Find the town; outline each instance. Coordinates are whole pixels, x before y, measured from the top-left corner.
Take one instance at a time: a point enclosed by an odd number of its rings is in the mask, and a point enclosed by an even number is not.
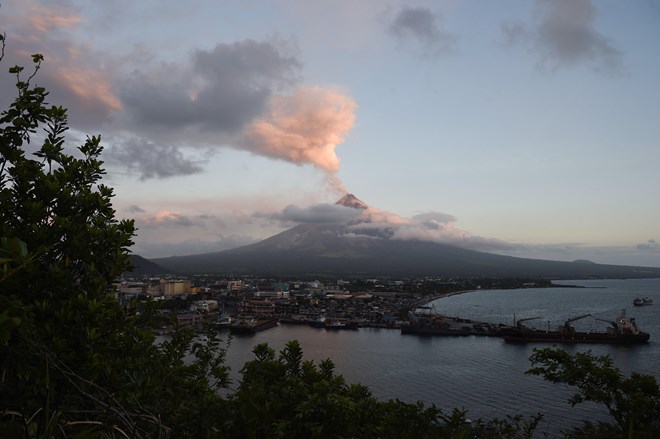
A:
[[[200,326],[205,322],[220,328],[226,327],[235,332],[251,333],[271,327],[278,323],[291,324],[304,324],[331,329],[354,329],[361,327],[399,328],[408,321],[410,312],[438,298],[461,292],[483,289],[499,289],[552,287],[550,280],[514,279],[452,279],[430,278],[395,280],[391,279],[311,280],[295,280],[269,279],[246,276],[227,278],[209,275],[194,275],[189,277],[154,277],[137,279],[131,278],[122,280],[117,286],[118,298],[125,307],[139,309],[147,302],[156,302],[162,318],[158,331],[168,332],[175,324]]]

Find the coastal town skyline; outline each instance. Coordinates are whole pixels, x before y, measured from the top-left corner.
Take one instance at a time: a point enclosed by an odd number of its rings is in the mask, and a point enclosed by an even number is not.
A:
[[[45,60],[34,81],[50,90],[50,102],[69,108],[69,145],[81,144],[86,135],[102,134],[108,185],[115,188],[118,217],[135,218],[138,229],[133,252],[149,258],[217,251],[255,242],[301,223],[330,223],[350,220],[352,211],[333,202],[350,192],[369,205],[376,226],[394,230],[399,239],[428,239],[511,256],[560,260],[586,259],[607,264],[660,266],[660,207],[657,202],[660,129],[656,121],[660,70],[660,7],[651,2],[537,0],[533,2],[419,1],[307,2],[288,0],[247,3],[199,1],[192,5],[168,1],[98,3],[32,0],[2,3],[0,15],[6,34],[5,70],[14,64],[29,65],[31,53],[43,53]],[[1,75],[1,102],[11,102],[13,77]]]

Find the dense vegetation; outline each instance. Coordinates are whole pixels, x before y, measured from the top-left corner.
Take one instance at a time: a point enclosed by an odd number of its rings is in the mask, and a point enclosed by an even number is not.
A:
[[[0,438],[238,438],[404,438],[531,437],[541,417],[467,422],[465,412],[445,413],[433,406],[375,399],[365,386],[345,383],[329,359],[318,364],[303,360],[303,351],[294,340],[278,353],[264,344],[254,348],[255,359],[245,364],[240,382],[230,392],[221,342],[213,332],[201,336],[186,328],[177,328],[170,341],[157,344],[150,328],[155,314],[149,306],[139,315],[120,307],[113,294],[113,280],[126,269],[134,228],[133,221],[117,220],[111,202],[113,190],[100,183],[103,173],[100,137],[90,137],[73,153],[66,148],[64,135],[68,128],[66,109],[47,105],[47,90],[32,83],[44,57],[33,56],[33,69],[26,73],[20,66],[8,70],[16,79],[17,98],[0,116]],[[660,398],[655,378],[636,374],[626,379],[612,366],[610,360],[585,354],[572,355],[552,349],[534,353],[532,373],[575,386],[580,390],[572,402],[587,400],[603,403],[612,415],[612,424],[590,425],[568,434],[572,437],[655,437],[660,430]]]

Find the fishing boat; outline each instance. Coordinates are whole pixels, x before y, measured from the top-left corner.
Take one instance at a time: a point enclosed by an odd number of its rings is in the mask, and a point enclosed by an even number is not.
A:
[[[605,332],[585,332],[577,331],[570,323],[592,315],[588,314],[569,319],[555,331],[546,331],[527,327],[521,322],[541,318],[537,317],[519,320],[515,326],[500,328],[500,334],[506,342],[513,343],[543,342],[556,343],[593,343],[616,344],[636,344],[648,342],[651,334],[638,330],[634,319],[627,316],[624,308],[618,317],[613,321],[596,318],[610,325]]]

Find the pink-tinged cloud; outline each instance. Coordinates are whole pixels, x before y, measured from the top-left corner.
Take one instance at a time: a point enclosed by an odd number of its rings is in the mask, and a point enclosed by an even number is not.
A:
[[[90,46],[77,40],[76,29],[84,20],[74,7],[64,4],[50,4],[46,5],[30,0],[26,0],[10,10],[11,18],[8,30],[10,43],[7,47],[8,59],[21,65],[29,64],[30,54],[41,53],[45,58],[37,78],[38,84],[46,87],[51,93],[51,100],[68,108],[73,115],[72,120],[79,124],[81,120],[97,127],[99,122],[108,120],[110,113],[121,109],[121,103],[114,90],[116,80],[111,63],[106,63],[106,67],[99,67],[105,62]]]
[[[195,221],[188,216],[176,211],[161,210],[152,215],[148,215],[140,218],[140,222],[146,225],[155,226],[188,226],[195,225]]]
[[[77,25],[81,22],[81,18],[69,9],[58,5],[33,5],[29,8],[28,17],[31,28],[38,32],[46,33],[58,28],[64,28],[73,27]]]
[[[100,107],[109,110],[117,111],[121,110],[121,104],[119,98],[114,94],[112,82],[100,71],[96,69],[78,67],[69,63],[65,64],[59,63],[55,70],[55,75],[53,79],[72,94],[77,97],[83,109],[96,108]]]
[[[311,164],[331,174],[336,173],[339,169],[340,161],[336,153],[337,146],[343,143],[355,120],[356,103],[352,99],[333,90],[319,87],[298,88],[294,94],[289,96],[275,96],[271,98],[267,114],[250,124],[245,133],[247,146],[254,153],[299,164]]]

